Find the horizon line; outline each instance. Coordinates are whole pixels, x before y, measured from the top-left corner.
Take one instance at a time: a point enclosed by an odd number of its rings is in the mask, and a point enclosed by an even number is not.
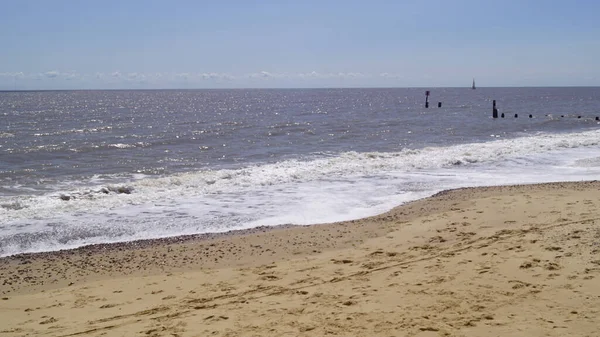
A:
[[[191,91],[198,90],[308,90],[331,89],[426,89],[430,88],[447,89],[458,89],[462,88],[472,90],[471,86],[426,86],[404,87],[372,86],[367,87],[232,87],[228,88],[224,87],[220,88],[97,88],[91,89],[85,88],[71,89],[67,88],[63,89],[0,89],[0,93],[19,92],[41,92],[64,91],[157,91],[178,90],[182,91],[187,90]],[[542,85],[540,86],[489,86],[477,87],[477,89],[518,88],[599,88],[600,85]]]

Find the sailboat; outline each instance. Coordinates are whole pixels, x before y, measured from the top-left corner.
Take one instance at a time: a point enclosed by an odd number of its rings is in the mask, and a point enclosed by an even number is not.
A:
[[[475,82],[474,78],[473,77],[472,88],[471,89],[475,90],[476,89]]]

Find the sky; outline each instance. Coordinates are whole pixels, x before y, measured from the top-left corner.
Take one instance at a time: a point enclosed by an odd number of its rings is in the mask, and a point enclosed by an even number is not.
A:
[[[518,86],[600,86],[600,0],[392,0],[388,1],[318,0],[230,0],[214,1],[94,0],[0,0],[0,90],[91,89],[367,87],[469,87],[474,77],[479,87]]]

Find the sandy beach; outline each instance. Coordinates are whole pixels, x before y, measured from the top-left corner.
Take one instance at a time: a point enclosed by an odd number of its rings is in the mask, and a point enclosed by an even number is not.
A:
[[[600,329],[600,182],[586,182],[458,189],[445,192],[398,207],[382,215],[353,221],[304,227],[284,226],[221,234],[192,236],[121,244],[92,246],[68,251],[13,256],[0,259],[0,336],[420,336],[597,336]]]

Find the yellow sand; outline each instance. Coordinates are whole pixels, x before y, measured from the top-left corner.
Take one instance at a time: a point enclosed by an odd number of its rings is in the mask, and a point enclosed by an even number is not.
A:
[[[34,258],[21,257],[0,259],[0,336],[398,336],[600,336],[600,182],[583,182],[454,190],[397,208],[383,215],[352,222],[276,230],[204,241],[200,240],[140,248],[111,248],[89,251],[84,250]]]

